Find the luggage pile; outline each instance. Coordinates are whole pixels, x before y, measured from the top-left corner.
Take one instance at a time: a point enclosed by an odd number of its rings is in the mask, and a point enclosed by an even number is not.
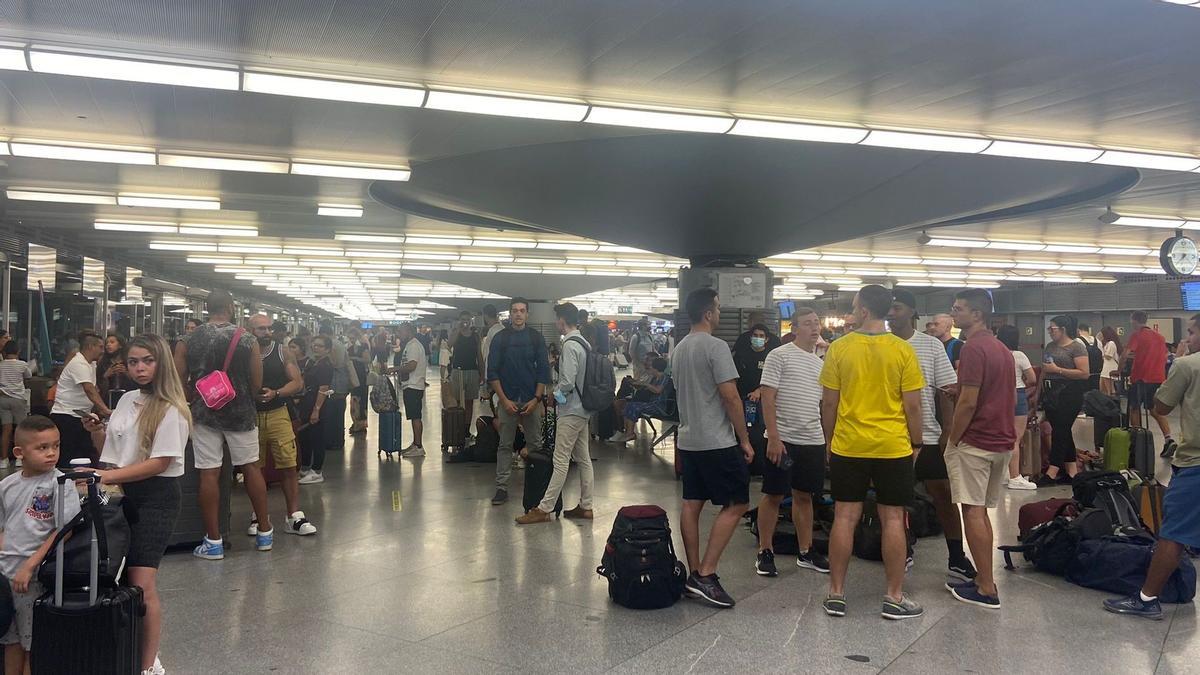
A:
[[[1073,479],[1073,499],[1053,499],[1027,504],[1020,508],[1018,519],[1020,545],[998,547],[1004,555],[1006,569],[1014,569],[1012,554],[1019,553],[1039,570],[1059,576],[1080,586],[1126,595],[1137,593],[1145,580],[1156,539],[1154,532],[1161,521],[1161,488],[1151,480],[1144,480],[1134,472],[1100,471],[1083,471]],[[1184,556],[1160,597],[1163,603],[1190,603],[1196,592],[1196,571],[1189,557]],[[1131,479],[1136,482],[1137,498],[1129,485]],[[1154,530],[1143,520],[1148,514]]]

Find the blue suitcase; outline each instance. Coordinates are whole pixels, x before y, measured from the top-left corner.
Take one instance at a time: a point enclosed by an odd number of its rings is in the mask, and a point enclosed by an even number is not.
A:
[[[379,413],[378,434],[378,453],[386,453],[389,458],[392,453],[402,451],[402,429],[403,419],[399,411]]]

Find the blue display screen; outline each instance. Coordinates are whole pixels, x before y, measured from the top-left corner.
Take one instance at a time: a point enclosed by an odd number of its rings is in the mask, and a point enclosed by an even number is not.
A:
[[[1188,311],[1200,311],[1200,281],[1191,281],[1189,282],[1184,282],[1180,284],[1183,308]]]
[[[793,315],[795,310],[795,306],[793,301],[783,301],[778,303],[780,318],[784,320],[790,319]]]

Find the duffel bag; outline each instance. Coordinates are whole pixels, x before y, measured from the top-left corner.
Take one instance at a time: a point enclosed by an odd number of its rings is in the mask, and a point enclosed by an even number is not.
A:
[[[1099,539],[1082,541],[1078,546],[1074,557],[1066,572],[1066,580],[1081,586],[1127,596],[1139,593],[1145,581],[1155,545],[1154,537],[1146,535],[1124,536],[1109,535]],[[1190,603],[1195,595],[1197,578],[1195,568],[1188,555],[1183,555],[1178,567],[1171,575],[1159,595],[1160,601],[1166,603]]]

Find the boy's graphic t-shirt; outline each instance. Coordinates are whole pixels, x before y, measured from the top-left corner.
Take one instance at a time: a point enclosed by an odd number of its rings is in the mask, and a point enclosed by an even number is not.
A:
[[[55,530],[56,496],[58,492],[57,477],[63,474],[56,469],[43,474],[26,478],[19,471],[0,481],[0,525],[3,529],[3,542],[0,546],[0,573],[11,579],[21,565],[46,541]],[[64,505],[64,523],[74,517],[81,509],[75,488],[69,487],[66,491],[66,501]]]

